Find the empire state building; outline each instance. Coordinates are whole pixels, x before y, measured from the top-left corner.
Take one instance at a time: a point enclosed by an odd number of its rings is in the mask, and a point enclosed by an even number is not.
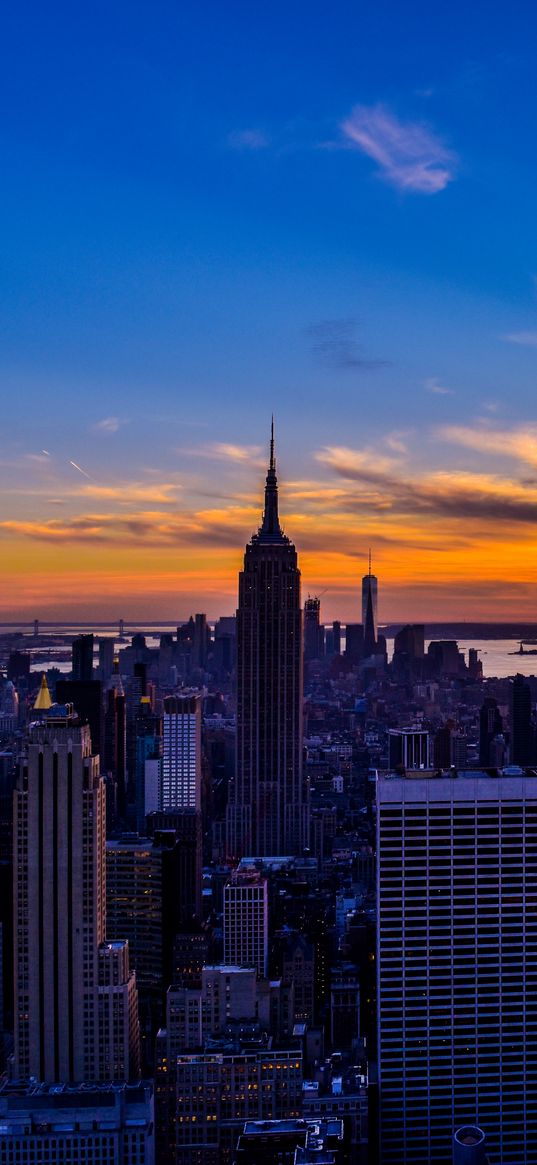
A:
[[[278,491],[272,429],[262,525],[246,547],[243,568],[239,576],[239,599],[237,615],[237,750],[235,779],[231,786],[227,820],[227,847],[230,857],[300,854],[308,841],[307,799],[304,787],[302,765],[302,711],[303,689],[302,656],[302,614],[300,604],[300,575],[295,547],[281,529],[278,513]]]

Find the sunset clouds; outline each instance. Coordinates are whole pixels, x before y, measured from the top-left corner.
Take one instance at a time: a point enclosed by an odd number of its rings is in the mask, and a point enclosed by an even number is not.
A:
[[[506,427],[479,422],[434,426],[421,433],[413,429],[389,431],[363,445],[327,445],[312,449],[307,458],[309,476],[294,476],[288,455],[279,466],[281,515],[285,530],[297,545],[306,592],[324,591],[323,616],[357,619],[357,588],[371,544],[382,589],[382,619],[459,617],[472,611],[485,617],[507,617],[515,601],[520,614],[531,614],[534,581],[537,577],[537,478],[530,474],[537,461],[537,430],[529,424]],[[98,578],[99,612],[109,611],[111,602],[142,612],[144,599],[162,618],[187,616],[191,608],[207,609],[211,617],[235,610],[237,582],[244,546],[261,521],[264,453],[259,446],[217,442],[192,446],[168,478],[148,469],[136,480],[82,481],[74,487],[57,473],[55,507],[48,511],[39,498],[41,476],[52,471],[40,462],[32,463],[36,490],[18,488],[14,480],[4,493],[9,507],[0,520],[0,552],[8,574],[18,562],[26,581],[19,591],[19,609],[57,610],[60,597],[65,610],[78,610],[80,588]],[[6,618],[13,610],[6,588],[1,610]]]

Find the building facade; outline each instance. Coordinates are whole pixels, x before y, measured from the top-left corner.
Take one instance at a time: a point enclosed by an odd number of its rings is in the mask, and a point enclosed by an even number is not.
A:
[[[117,1078],[116,1067],[108,1076],[99,1032],[105,992],[118,992],[120,968],[127,971],[122,983],[129,995],[134,1045],[118,1053],[127,1065],[125,1079],[138,1071],[136,1000],[135,980],[123,958],[110,987],[102,981],[102,952],[106,931],[106,875],[105,856],[106,810],[104,781],[99,771],[99,758],[92,754],[89,726],[80,722],[71,706],[53,705],[29,726],[26,757],[20,767],[14,798],[14,914],[15,1046],[13,1074],[16,1079],[71,1083]]]
[[[295,547],[281,529],[278,513],[278,489],[272,436],[262,524],[246,548],[243,571],[239,575],[239,602],[237,614],[237,752],[235,780],[231,784],[227,823],[228,854],[238,857],[248,855],[300,854],[308,841],[307,806],[302,767],[302,725],[303,677],[302,613],[300,606],[300,574]]]
[[[486,1128],[488,1150],[495,1165],[529,1165],[537,1160],[537,777],[530,775],[496,777],[471,773],[454,777],[379,777],[377,788],[378,921],[377,973],[381,1165],[451,1165],[453,1130],[465,1125]]]
[[[255,968],[259,977],[266,977],[268,969],[268,882],[255,871],[238,870],[232,876],[228,884],[224,886],[223,897],[223,914],[224,964]]]
[[[162,781],[158,808],[163,811],[188,809],[201,811],[201,696],[193,694],[168,697],[164,701],[163,728]]]

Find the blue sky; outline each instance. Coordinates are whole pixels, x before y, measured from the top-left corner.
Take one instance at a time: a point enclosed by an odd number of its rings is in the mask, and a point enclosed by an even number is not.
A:
[[[530,5],[350,3],[183,3],[14,5],[3,15],[0,311],[2,315],[0,464],[14,592],[17,588],[17,538],[37,570],[50,571],[44,525],[55,515],[49,538],[79,548],[80,520],[96,516],[82,490],[87,479],[101,491],[98,515],[113,519],[114,491],[140,515],[140,490],[160,474],[169,487],[166,513],[190,518],[208,505],[246,507],[242,518],[228,527],[241,541],[252,525],[246,502],[258,505],[261,455],[271,409],[276,413],[282,478],[348,490],[338,514],[356,507],[356,526],[341,533],[360,552],[376,530],[387,576],[395,577],[398,549],[382,551],[382,525],[369,520],[394,506],[397,484],[417,478],[427,493],[433,473],[481,475],[475,490],[485,494],[482,519],[496,527],[491,492],[505,527],[504,553],[514,539],[519,558],[527,556],[526,521],[532,521],[537,345],[535,9]],[[513,492],[522,511],[510,532],[500,503]],[[400,529],[414,529],[424,506],[422,500],[400,512]],[[421,583],[411,572],[401,614],[409,612]],[[438,542],[457,537],[433,505]],[[466,500],[455,480],[455,519],[464,520]],[[321,585],[327,572],[308,563],[308,583]],[[394,589],[386,617],[397,617],[401,595]],[[499,587],[485,548],[482,571]],[[320,538],[333,516],[324,508],[318,522]],[[131,559],[120,585],[143,568]],[[18,611],[19,597],[13,592],[4,609]],[[28,593],[21,606],[42,602],[37,592]]]

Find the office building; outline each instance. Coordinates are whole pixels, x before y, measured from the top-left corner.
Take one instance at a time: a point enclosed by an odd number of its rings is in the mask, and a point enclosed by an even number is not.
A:
[[[401,767],[410,770],[428,769],[432,766],[433,754],[432,742],[429,734],[426,730],[410,727],[409,728],[389,729],[389,766],[394,769]]]
[[[371,570],[371,551],[369,551],[369,566],[368,573],[362,578],[361,607],[362,623],[364,630],[365,652],[366,656],[371,655],[378,638],[378,580]]]
[[[126,722],[126,699],[122,679],[119,670],[119,659],[115,656],[112,674],[109,680],[105,700],[104,735],[104,747],[103,752],[104,770],[113,777],[115,788],[115,815],[120,822],[125,822],[127,814],[128,788]]]
[[[74,1088],[59,1084],[47,1085],[32,1082],[24,1090],[5,1083],[0,1085],[0,1165],[155,1165],[154,1101],[152,1084],[144,1082],[136,1085],[84,1085]]]
[[[523,766],[531,765],[534,760],[534,733],[532,721],[532,711],[531,690],[529,685],[522,675],[516,674],[511,686],[510,715],[511,738],[510,759],[512,764]]]
[[[73,640],[72,647],[72,680],[86,682],[93,680],[93,663],[94,641],[93,634],[84,634]]]
[[[325,637],[324,628],[320,622],[320,598],[308,596],[304,604],[304,658],[307,662],[321,659],[325,652]]]
[[[287,1049],[250,1051],[238,1048],[236,1052],[219,1051],[178,1055],[174,1067],[174,1087],[172,1095],[173,1119],[169,1161],[177,1165],[218,1165],[223,1160],[230,1160],[239,1135],[246,1121],[281,1120],[300,1117],[303,1073],[301,1052]]]
[[[496,699],[486,696],[480,710],[479,723],[479,759],[482,766],[487,767],[493,764],[491,753],[492,744],[495,739],[503,734],[503,723]]]
[[[135,974],[130,970],[128,941],[123,940],[108,940],[100,945],[98,953],[98,1016],[99,1038],[99,1068],[97,1079],[119,1082],[138,1079],[140,1072],[140,1039],[138,1015],[138,997]]]
[[[175,830],[156,832],[152,839],[129,835],[106,842],[107,900],[107,935],[109,939],[128,939],[130,962],[136,973],[142,1031],[145,1038],[154,1036],[163,1019],[165,992],[173,978],[173,954],[175,937],[180,925],[182,889],[180,878],[181,848]]]
[[[201,814],[192,808],[181,811],[159,811],[149,814],[146,819],[147,831],[148,836],[158,841],[158,835],[163,831],[167,833],[172,830],[178,842],[178,880],[179,890],[177,906],[179,911],[179,928],[191,931],[196,921],[201,919],[202,901],[202,884],[203,838]]]
[[[300,606],[300,575],[295,547],[281,529],[278,513],[278,491],[272,432],[262,525],[246,547],[243,570],[239,577],[239,604],[237,614],[237,751],[235,780],[231,783],[227,822],[227,847],[230,855],[300,854],[308,841],[308,817],[302,767],[302,699],[302,614]]]
[[[537,1159],[537,794],[537,779],[534,774],[508,775],[494,777],[476,771],[454,777],[380,775],[377,784],[378,911],[377,979],[381,1165],[451,1165],[453,1130],[468,1125],[486,1128],[489,1155],[496,1165],[532,1165]]]
[[[70,706],[54,705],[47,708],[47,695],[42,688],[36,703],[42,709],[29,727],[25,758],[20,767],[14,798],[14,885],[15,961],[15,1038],[14,1077],[20,1080],[73,1083],[102,1079],[103,1063],[100,1018],[106,984],[102,983],[102,945],[105,941],[106,907],[105,838],[106,830],[105,786],[99,771],[99,758],[92,753],[89,726],[80,722]],[[132,1014],[135,1006],[135,981],[125,973]],[[123,1054],[136,1072],[137,1052],[133,1047]],[[124,960],[117,968],[113,987],[120,985],[120,972],[128,969]]]
[[[145,831],[145,819],[148,813],[158,810],[160,806],[160,794],[162,783],[162,717],[157,715],[152,711],[150,699],[147,695],[143,695],[139,703],[133,726],[134,743],[135,795],[136,829],[142,835]]]
[[[164,811],[189,809],[199,811],[201,807],[201,697],[196,694],[169,696],[164,701],[162,769],[162,781],[159,808]]]
[[[72,704],[80,718],[88,722],[90,730],[93,751],[100,756],[104,741],[104,716],[102,684],[100,680],[68,680],[59,678],[56,682],[55,694],[57,702],[61,704]]]
[[[103,684],[107,684],[113,671],[115,645],[113,637],[100,638],[98,645],[99,659],[98,668],[99,678]]]
[[[224,964],[255,968],[259,977],[266,977],[268,968],[268,882],[255,870],[239,870],[233,873],[229,882],[224,886],[223,915]]]
[[[396,634],[394,638],[394,658],[404,656],[408,662],[423,658],[425,653],[424,642],[425,627],[421,624],[407,624],[400,629]]]

